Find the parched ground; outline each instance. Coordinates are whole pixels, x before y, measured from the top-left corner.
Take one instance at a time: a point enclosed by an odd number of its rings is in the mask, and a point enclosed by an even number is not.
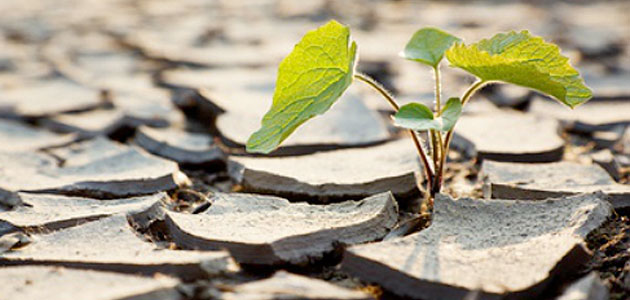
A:
[[[630,4],[625,1],[593,1],[574,3],[534,1],[477,2],[425,1],[293,1],[7,0],[0,2],[0,277],[0,299],[441,299],[626,299],[630,298],[630,129]],[[429,69],[396,56],[413,33],[422,26],[439,26],[471,43],[499,32],[525,29],[559,45],[593,90],[594,99],[573,111],[527,89],[503,85],[486,86],[467,106],[457,126],[443,195],[437,197],[430,222],[424,215],[416,232],[404,232],[418,215],[423,195],[421,167],[410,139],[390,124],[391,109],[374,90],[356,81],[327,114],[308,122],[270,156],[252,156],[243,150],[248,137],[257,128],[272,99],[277,65],[304,33],[333,18],[349,26],[359,47],[358,69],[383,83],[403,103],[433,101],[433,78]],[[459,96],[474,79],[443,62],[443,96]]]

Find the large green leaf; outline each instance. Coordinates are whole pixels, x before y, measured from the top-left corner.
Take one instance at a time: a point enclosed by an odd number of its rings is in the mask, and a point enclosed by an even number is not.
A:
[[[247,143],[247,151],[254,152],[269,153],[275,149],[301,124],[315,116],[326,112],[331,106],[343,93],[352,82],[356,58],[356,44],[350,40],[350,33],[349,28],[333,20],[315,30],[308,32],[285,59],[280,64],[271,109],[263,116],[261,128],[251,135]]]
[[[446,51],[446,56],[452,66],[461,68],[471,73],[485,81],[502,81],[534,89],[552,96],[561,102],[573,108],[589,100],[592,94],[589,88],[585,86],[578,72],[569,63],[567,58],[561,55],[559,49],[556,45],[545,42],[542,38],[533,36],[527,31],[518,32],[513,32],[498,34],[493,37],[468,46],[458,43]]]
[[[462,111],[462,106],[459,98],[450,98],[442,109],[441,116],[435,119],[433,112],[428,107],[423,104],[414,102],[402,106],[394,116],[394,123],[396,126],[417,131],[433,130],[444,131],[448,131],[453,128]]]
[[[445,51],[451,47],[456,42],[461,41],[460,39],[448,33],[436,28],[426,27],[428,28],[423,28],[414,33],[414,34],[403,50],[400,54],[403,57],[407,59],[419,62],[435,67],[439,64],[443,57]]]

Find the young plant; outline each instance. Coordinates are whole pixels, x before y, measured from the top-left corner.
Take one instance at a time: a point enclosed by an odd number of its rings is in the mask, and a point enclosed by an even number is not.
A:
[[[578,72],[568,63],[568,59],[561,55],[557,46],[546,42],[541,38],[533,36],[528,31],[502,33],[469,45],[464,44],[461,39],[436,28],[423,28],[415,33],[400,54],[404,58],[429,66],[435,75],[435,107],[432,109],[421,103],[410,103],[400,107],[392,95],[375,80],[355,70],[357,59],[357,44],[351,40],[349,28],[333,20],[317,29],[308,32],[285,59],[280,63],[272,107],[263,117],[261,128],[251,135],[247,143],[247,152],[269,153],[277,148],[295,129],[306,121],[327,111],[355,79],[366,83],[380,93],[396,112],[393,117],[395,125],[408,130],[421,159],[427,182],[427,199],[431,206],[434,197],[442,188],[447,157],[455,125],[462,112],[463,107],[479,89],[490,83],[504,82],[530,88],[550,96],[569,107],[573,108],[591,99],[591,90],[585,86]],[[451,97],[442,106],[440,68],[440,63],[445,55],[451,66],[462,69],[478,78],[463,94],[461,98]],[[427,142],[421,141],[418,132],[427,132]]]

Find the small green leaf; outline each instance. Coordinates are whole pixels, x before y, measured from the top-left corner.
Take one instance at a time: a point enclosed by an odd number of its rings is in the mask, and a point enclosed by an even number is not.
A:
[[[559,49],[556,45],[545,42],[542,38],[533,36],[527,31],[513,32],[498,34],[493,37],[468,46],[459,43],[447,50],[445,54],[451,65],[465,70],[485,81],[502,81],[530,88],[552,96],[562,103],[573,108],[589,100],[593,93],[585,85],[578,72],[569,63],[567,58],[561,55]]]
[[[418,131],[431,130],[429,129],[441,130],[441,123],[434,119],[433,112],[426,106],[424,104],[413,102],[402,106],[394,116],[394,124],[397,126]]]
[[[442,110],[441,116],[442,120],[442,131],[448,131],[452,129],[455,125],[462,112],[462,106],[461,102],[459,98],[454,97],[449,99],[445,105]]]
[[[247,143],[247,151],[254,152],[269,153],[275,149],[299,126],[306,121],[327,111],[332,105],[343,93],[352,82],[355,67],[357,46],[355,42],[351,41],[349,28],[333,20],[315,30],[308,32],[285,59],[280,63],[272,106],[263,118],[261,128],[251,135]]]
[[[419,30],[415,33],[400,54],[403,58],[419,62],[433,67],[437,67],[443,57],[445,51],[451,47],[456,42],[462,41],[460,39],[448,33],[436,28],[427,27]]]
[[[417,131],[433,130],[448,131],[453,128],[462,112],[462,105],[459,98],[450,98],[442,110],[440,117],[435,118],[433,112],[426,105],[419,103],[410,103],[402,106],[394,116],[394,125],[400,127]]]

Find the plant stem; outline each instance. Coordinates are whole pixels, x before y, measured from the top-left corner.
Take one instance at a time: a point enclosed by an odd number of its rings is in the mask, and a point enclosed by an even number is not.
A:
[[[435,110],[438,117],[441,115],[441,81],[439,68],[438,66],[434,66],[433,68],[435,76]]]
[[[443,147],[442,132],[438,130],[431,130],[430,132],[432,149],[432,153],[433,163],[435,167],[436,171],[442,169],[441,162],[441,154],[444,151]],[[441,103],[441,78],[440,73],[439,66],[434,66],[433,69],[434,74],[435,90],[434,89],[435,97],[435,116],[440,117],[442,112]],[[430,201],[435,195],[435,190],[433,185],[430,192],[431,194]],[[437,181],[434,180],[434,186]]]
[[[434,186],[434,182],[433,184],[435,174],[433,169],[427,157],[427,155],[417,135],[413,130],[409,130],[412,139],[420,157],[424,167],[428,187]],[[399,106],[392,95],[380,84],[370,77],[364,74],[357,72],[354,74],[354,78],[358,79],[366,83],[373,88],[379,92],[390,104],[396,112],[399,110]],[[426,190],[429,192],[429,189]]]
[[[434,166],[436,167],[436,171],[438,169],[440,148],[439,149],[438,142],[439,138],[436,130],[430,130],[429,132],[430,136],[432,155]]]
[[[444,144],[442,134],[442,132],[440,131],[437,132],[438,142],[438,147],[440,150],[440,159],[445,150],[444,148]],[[439,170],[440,169],[442,169],[442,167],[441,165],[444,164],[440,161],[439,166],[440,164]]]
[[[450,149],[450,145],[453,135],[455,127],[447,132],[444,142],[444,151],[442,152],[441,159],[438,169],[436,171],[436,179],[434,183],[433,191],[437,193],[440,191],[443,180],[445,168],[444,167]],[[475,92],[482,88],[482,87],[489,82],[486,81],[478,80],[469,87],[464,94],[461,100],[462,102],[462,107],[466,103],[471,99]]]
[[[430,130],[429,132],[431,140],[432,153],[433,165],[435,166],[436,174],[432,183],[433,184],[428,186],[427,191],[428,196],[426,199],[429,208],[433,208],[434,199],[437,192],[435,191],[437,176],[437,171],[441,169],[440,163],[441,159],[440,153],[443,151],[442,146],[441,136],[437,134],[440,132],[435,130]]]

